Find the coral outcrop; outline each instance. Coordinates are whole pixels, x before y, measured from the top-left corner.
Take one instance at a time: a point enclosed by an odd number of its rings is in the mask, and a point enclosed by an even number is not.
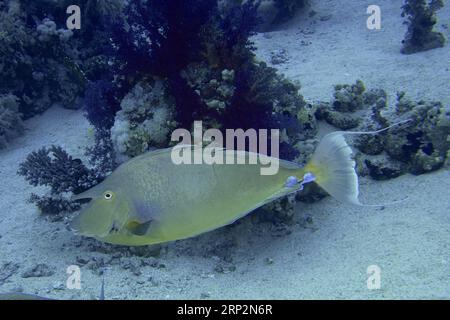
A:
[[[406,33],[401,52],[405,54],[410,54],[422,51],[430,50],[436,48],[443,47],[445,43],[445,38],[443,34],[434,30],[434,27],[437,22],[436,11],[444,7],[444,0],[406,0],[402,8],[402,17],[406,17],[405,23],[408,27],[407,33]]]
[[[395,107],[389,108],[386,91],[379,89],[365,91],[363,83],[358,81],[356,85],[350,86],[337,86],[335,89],[334,102],[318,102],[316,116],[343,130],[352,129],[356,131],[375,131],[404,120],[410,120],[404,125],[376,135],[362,135],[355,139],[355,146],[362,152],[357,155],[358,170],[363,174],[367,173],[375,179],[389,179],[408,172],[415,174],[421,174],[441,168],[448,160],[448,155],[450,148],[450,114],[440,102],[432,101],[411,101],[404,92],[398,93],[397,100]]]
[[[158,79],[153,79],[149,81],[138,83],[124,98],[121,103],[121,109],[116,115],[114,124],[111,130],[111,138],[113,142],[114,148],[117,153],[133,157],[148,151],[150,147],[164,147],[169,145],[171,132],[176,128],[177,124],[174,119],[175,111],[175,105],[173,97],[170,95],[166,81]]]

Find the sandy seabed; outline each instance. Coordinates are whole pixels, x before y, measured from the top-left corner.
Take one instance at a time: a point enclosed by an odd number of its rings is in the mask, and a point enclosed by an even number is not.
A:
[[[105,294],[108,299],[318,299],[450,298],[449,267],[450,251],[450,172],[445,169],[429,174],[417,176],[407,175],[385,182],[361,179],[361,198],[364,203],[385,203],[409,197],[405,202],[383,208],[365,208],[342,205],[330,197],[313,204],[297,203],[293,225],[280,232],[270,223],[254,223],[252,218],[245,218],[233,225],[195,238],[165,245],[157,258],[146,258],[119,253],[92,240],[82,239],[67,229],[65,221],[51,223],[26,201],[30,193],[38,191],[16,174],[19,165],[31,151],[53,144],[62,146],[75,156],[83,158],[83,147],[90,142],[89,125],[81,112],[56,107],[26,122],[26,134],[0,153],[0,292],[22,291],[59,299],[93,299],[99,296],[101,279],[96,265],[105,265]],[[333,84],[352,83],[361,78],[369,88],[384,88],[388,93],[390,107],[394,105],[396,91],[405,90],[411,98],[439,100],[448,108],[450,104],[450,52],[449,47],[411,55],[400,55],[400,46],[405,30],[400,13],[401,0],[377,0],[382,12],[382,30],[372,32],[366,28],[366,9],[373,1],[322,1],[313,1],[315,16],[300,15],[277,31],[260,33],[254,37],[258,57],[270,64],[272,52],[285,49],[288,61],[275,66],[289,78],[302,81],[302,95],[309,101],[331,99]],[[67,266],[81,265],[82,289],[73,291],[66,288]],[[381,271],[380,289],[370,291],[367,286],[367,267],[377,265]],[[439,14],[439,29],[449,38],[450,11],[448,5]],[[23,278],[26,271],[44,263],[53,275]]]

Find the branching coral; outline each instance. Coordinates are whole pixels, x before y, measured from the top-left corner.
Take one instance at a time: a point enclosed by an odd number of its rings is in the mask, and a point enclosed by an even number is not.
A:
[[[21,164],[18,173],[23,176],[31,185],[36,186],[42,185],[50,187],[53,193],[72,192],[79,193],[88,189],[96,182],[92,180],[93,175],[92,171],[82,164],[81,159],[74,159],[65,151],[61,147],[53,146],[49,148],[43,148],[28,155],[26,161]]]
[[[0,149],[1,149],[7,146],[9,141],[21,134],[23,130],[23,126],[20,113],[19,114],[18,98],[12,95],[0,95]]]
[[[445,46],[445,38],[443,34],[433,30],[434,27],[437,22],[436,11],[440,9],[444,6],[443,0],[406,0],[402,8],[402,17],[408,17],[405,23],[409,26],[403,42],[403,46],[401,52],[405,54],[410,54],[423,51]]]
[[[18,174],[24,177],[32,186],[45,186],[50,188],[49,194],[42,196],[32,195],[30,199],[33,203],[36,203],[41,210],[46,213],[58,213],[64,211],[71,211],[79,207],[70,201],[68,196],[72,193],[78,194],[88,189],[102,180],[93,169],[89,169],[82,163],[80,159],[74,159],[65,151],[61,147],[53,146],[49,148],[43,148],[28,155],[26,160],[19,166]]]

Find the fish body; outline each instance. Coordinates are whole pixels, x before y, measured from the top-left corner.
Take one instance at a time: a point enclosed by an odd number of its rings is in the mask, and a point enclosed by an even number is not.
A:
[[[89,219],[83,223],[82,216],[74,221],[75,229],[82,229],[86,235],[95,237],[103,241],[116,244],[137,245],[153,244],[191,237],[199,234],[231,223],[264,204],[295,190],[295,187],[285,187],[286,181],[293,173],[302,174],[302,169],[283,161],[276,175],[260,175],[261,164],[174,164],[171,160],[171,149],[154,152],[150,152],[135,158],[122,165],[103,182],[79,197],[91,197],[102,203],[98,206],[110,207],[101,215],[107,223],[100,226]],[[108,202],[103,196],[110,190],[113,198]],[[117,213],[111,219],[107,217],[112,211]],[[95,209],[94,203],[85,210]],[[233,152],[228,155],[224,152],[225,157],[233,157]],[[247,158],[248,153],[242,152],[242,156]],[[88,232],[92,226],[92,235]]]
[[[358,204],[357,177],[354,168],[354,162],[351,158],[351,150],[343,138],[343,134],[338,132],[327,136],[322,140],[308,165],[302,168],[296,164],[261,155],[266,161],[249,164],[250,152],[222,150],[224,159],[235,158],[223,162],[232,164],[176,164],[171,160],[172,148],[145,153],[123,164],[101,183],[89,190],[74,197],[74,200],[89,198],[91,203],[72,221],[72,227],[80,234],[113,244],[130,245],[147,245],[188,238],[229,224],[244,216],[256,208],[295,191],[301,187],[302,177],[307,174],[332,195],[343,201]],[[281,162],[278,172],[273,175],[261,175],[261,168],[268,160]],[[236,158],[240,158],[242,164],[236,164]]]

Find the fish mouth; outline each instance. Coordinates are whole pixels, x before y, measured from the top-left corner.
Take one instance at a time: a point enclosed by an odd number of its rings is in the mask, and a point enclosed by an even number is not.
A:
[[[83,193],[75,195],[74,195],[69,199],[72,201],[88,200],[89,200],[89,201],[93,199],[93,197],[85,194]],[[85,202],[87,201],[83,201]]]

